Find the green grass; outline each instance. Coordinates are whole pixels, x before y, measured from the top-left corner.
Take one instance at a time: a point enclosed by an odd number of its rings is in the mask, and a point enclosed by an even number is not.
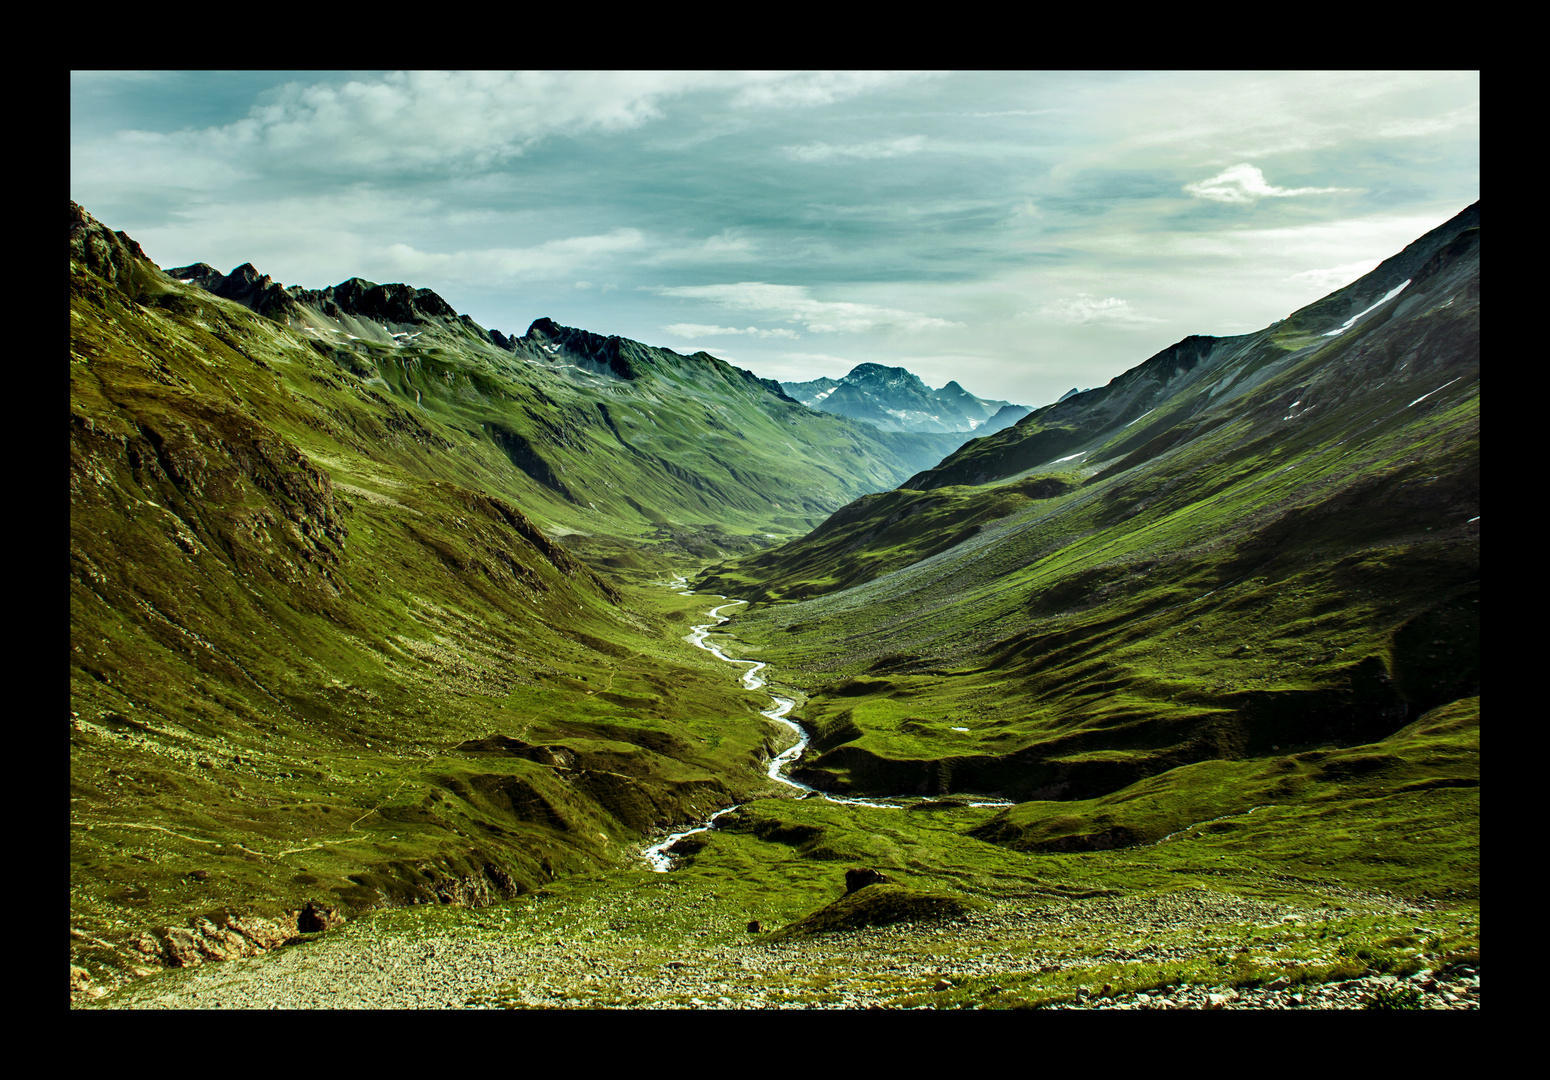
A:
[[[1429,307],[1419,346],[1387,324],[1313,346],[1252,335],[1232,347],[1249,394],[1214,396],[1215,373],[1146,413],[1137,378],[1118,381],[1084,430],[1047,417],[969,444],[949,470],[962,484],[855,498],[935,459],[927,445],[768,398],[747,375],[715,362],[624,343],[638,377],[620,394],[583,372],[557,376],[456,326],[432,328],[421,346],[329,345],[136,267],[122,289],[73,264],[71,387],[71,960],[105,983],[150,964],[168,927],[235,914],[281,914],[314,899],[354,914],[415,902],[552,911],[562,897],[576,933],[628,932],[644,950],[746,942],[748,920],[815,942],[900,915],[931,915],[950,956],[954,914],[1177,894],[1191,888],[1325,913],[1312,924],[1229,923],[1190,938],[1184,961],[1149,961],[1130,926],[1097,910],[1081,942],[1051,931],[1024,944],[1059,958],[1055,970],[953,986],[889,985],[892,1001],[1017,1006],[1072,1000],[1078,989],[1335,979],[1478,958],[1478,527],[1478,381],[1466,377],[1416,402],[1467,365],[1470,303]],[[912,811],[843,806],[815,798],[758,800],[695,839],[673,875],[647,874],[635,854],[643,839],[730,803],[775,793],[762,764],[786,739],[727,666],[681,641],[711,603],[664,587],[672,572],[766,603],[736,614],[733,654],[769,661],[816,741],[799,775],[820,787],[919,797]],[[880,869],[894,884],[842,895],[848,867]],[[600,928],[587,900],[609,896],[634,915]],[[835,985],[816,978],[786,988],[795,1000],[833,1000]],[[1450,914],[1428,934],[1393,896]],[[966,806],[965,791],[1017,799],[1012,809]],[[1305,394],[1315,409],[1293,422],[1286,411]]]
[[[698,567],[683,543],[695,521],[661,537],[561,499],[519,469],[473,419],[484,411],[515,408],[535,383],[500,380],[486,359],[443,343],[419,353],[360,343],[351,350],[314,347],[302,333],[146,272],[135,301],[76,265],[72,270],[71,921],[86,942],[77,959],[103,979],[154,960],[134,946],[194,917],[292,912],[311,898],[350,912],[418,900],[497,900],[587,868],[629,862],[640,837],[766,788],[761,764],[778,732],[756,714],[765,699],[742,690],[728,669],[679,640],[704,607],[663,587],[669,570]],[[495,734],[513,741],[500,753],[460,749]],[[603,579],[572,551],[595,557]]]

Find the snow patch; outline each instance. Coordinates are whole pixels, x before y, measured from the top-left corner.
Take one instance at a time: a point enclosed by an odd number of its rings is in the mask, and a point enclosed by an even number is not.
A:
[[[1456,378],[1421,396],[1408,404],[1406,408],[1413,406],[1426,398],[1457,381],[1463,377],[1456,377]]]
[[[1321,336],[1337,336],[1353,326],[1357,321],[1395,297],[1411,283],[1411,278],[1406,280],[1368,308],[1347,320],[1343,325],[1336,329]]]

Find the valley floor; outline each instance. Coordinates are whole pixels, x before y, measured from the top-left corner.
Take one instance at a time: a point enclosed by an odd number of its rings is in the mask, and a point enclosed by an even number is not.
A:
[[[735,902],[722,902],[715,892],[669,875],[626,872],[482,909],[421,907],[377,913],[306,942],[265,956],[156,975],[92,1003],[108,1008],[625,1008],[749,1009],[980,1008],[1020,1007],[1261,1009],[1360,1008],[1373,993],[1414,989],[1415,1008],[1476,1009],[1479,1001],[1478,961],[1402,978],[1372,975],[1332,981],[1303,981],[1310,966],[1334,959],[1338,941],[1351,934],[1408,933],[1436,937],[1467,933],[1475,912],[1431,910],[1379,895],[1331,889],[1324,903],[1309,907],[1234,895],[1205,886],[1081,900],[1001,900],[953,921],[885,926],[781,942],[749,931]],[[1233,986],[1231,976],[1257,971],[1260,985]]]

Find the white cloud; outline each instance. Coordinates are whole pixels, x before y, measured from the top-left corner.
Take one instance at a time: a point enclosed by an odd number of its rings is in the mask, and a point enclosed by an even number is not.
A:
[[[681,263],[735,262],[747,260],[756,256],[758,247],[753,240],[736,230],[728,228],[699,242],[655,243],[650,252],[642,255],[641,264],[654,266]]]
[[[1374,269],[1380,263],[1379,259],[1363,259],[1337,266],[1309,270],[1289,275],[1286,280],[1308,283],[1324,292],[1336,290],[1354,281]]]
[[[1379,126],[1377,133],[1380,137],[1393,138],[1406,138],[1432,136],[1464,126],[1479,125],[1479,107],[1476,103],[1456,108],[1438,116],[1414,118],[1403,118],[1386,121]]]
[[[572,278],[576,269],[604,262],[617,254],[643,251],[647,246],[646,235],[638,229],[620,228],[609,233],[558,239],[530,247],[466,250],[448,253],[425,252],[403,243],[390,244],[384,252],[393,270],[411,281],[418,275],[433,274],[443,281],[471,281],[485,284],[533,280]],[[577,283],[578,288],[589,288],[585,283]]]
[[[286,83],[271,90],[241,119],[223,125],[169,132],[129,131],[72,146],[72,177],[155,187],[216,187],[246,176],[305,171],[336,175],[370,169],[375,177],[455,166],[485,168],[519,155],[546,136],[625,131],[662,118],[670,101],[703,90],[732,95],[732,104],[787,108],[818,105],[892,88],[921,77],[919,73],[649,71],[403,71],[342,82]],[[108,86],[130,75],[77,78],[81,86]]]
[[[1071,325],[1102,323],[1125,325],[1139,325],[1165,322],[1166,320],[1142,314],[1131,308],[1127,300],[1111,297],[1100,299],[1090,294],[1083,293],[1071,298],[1065,298],[1049,301],[1032,313],[1019,313],[1019,317],[1030,318]]]
[[[805,286],[778,285],[760,282],[742,282],[722,285],[665,287],[657,290],[661,295],[711,302],[726,308],[773,313],[775,317],[802,324],[811,333],[879,332],[893,330],[916,332],[933,329],[961,328],[963,324],[917,313],[859,303],[823,301],[812,298]]]
[[[914,135],[890,139],[884,139],[848,145],[836,145],[820,142],[783,148],[784,152],[795,160],[812,162],[825,160],[835,157],[866,159],[890,158],[918,152],[925,147],[925,136]]]
[[[743,329],[704,324],[684,323],[677,323],[663,327],[664,331],[678,337],[692,340],[698,338],[736,335],[763,338],[774,338],[797,339],[801,336],[794,331],[786,328],[764,329],[751,326]]]
[[[270,103],[255,108],[246,120],[198,134],[207,140],[260,143],[266,152],[291,156],[326,149],[332,162],[393,168],[423,166],[466,157],[485,163],[517,153],[544,135],[590,130],[617,131],[638,126],[661,116],[664,99],[699,88],[714,79],[695,73],[649,72],[474,72],[396,72],[374,80],[304,86],[294,83],[281,88]]]
[[[907,83],[941,75],[941,72],[873,71],[821,71],[817,72],[749,72],[739,76],[751,83],[742,88],[733,99],[733,105],[748,107],[807,107],[823,105],[868,93],[897,88]]]
[[[1252,202],[1261,197],[1285,197],[1344,192],[1352,190],[1343,188],[1281,188],[1270,185],[1259,168],[1247,163],[1242,163],[1230,167],[1213,177],[1184,185],[1184,190],[1194,196],[1220,202],[1243,203]]]

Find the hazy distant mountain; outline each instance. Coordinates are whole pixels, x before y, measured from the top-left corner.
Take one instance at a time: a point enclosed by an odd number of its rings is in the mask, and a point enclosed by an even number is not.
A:
[[[785,393],[814,409],[863,420],[884,430],[926,432],[972,432],[976,437],[1009,426],[1031,411],[1028,407],[976,397],[953,380],[939,390],[933,390],[907,369],[868,363],[857,366],[841,380],[823,378],[809,382],[780,384]]]

